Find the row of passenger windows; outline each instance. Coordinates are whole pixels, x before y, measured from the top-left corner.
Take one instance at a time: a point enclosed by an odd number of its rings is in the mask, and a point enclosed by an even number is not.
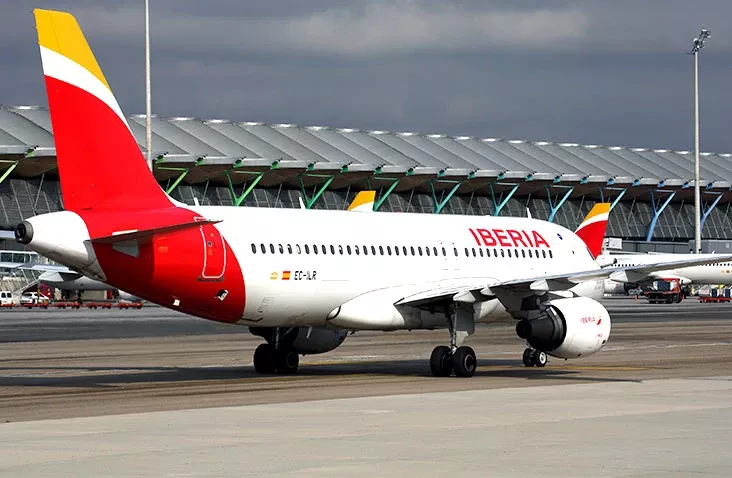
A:
[[[426,256],[448,256],[446,247],[398,246],[377,246],[325,245],[273,244],[266,245],[262,243],[258,246],[252,242],[251,247],[252,253],[291,254],[300,254],[365,255]],[[504,257],[553,258],[552,251],[543,249],[539,250],[525,249],[516,250],[508,249],[485,248],[465,247],[464,251],[465,257],[492,257]],[[458,257],[459,253],[457,248],[453,248],[454,256]]]

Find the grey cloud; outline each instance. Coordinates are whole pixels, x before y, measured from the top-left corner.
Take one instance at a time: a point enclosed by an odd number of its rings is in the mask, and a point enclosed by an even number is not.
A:
[[[731,152],[727,119],[732,105],[728,85],[732,76],[732,31],[728,27],[732,3],[720,0],[707,0],[691,3],[661,1],[527,0],[520,2],[506,0],[414,1],[271,0],[263,2],[152,0],[153,110],[164,115],[306,124],[538,140],[693,149],[692,58],[684,54],[701,26],[712,30],[712,37],[701,58],[702,149]],[[125,113],[144,112],[142,0],[36,0],[41,7],[70,10],[78,18]],[[46,104],[31,9],[24,0],[5,2],[0,20],[0,55],[3,67],[0,102],[7,104]]]

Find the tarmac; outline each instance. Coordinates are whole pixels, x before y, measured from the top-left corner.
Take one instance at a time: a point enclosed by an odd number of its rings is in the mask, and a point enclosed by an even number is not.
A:
[[[260,341],[244,328],[222,326],[152,308],[135,311],[2,311],[0,324],[0,420],[0,476],[365,476],[402,476],[406,474],[465,476],[729,476],[732,472],[732,378],[728,367],[732,357],[732,304],[649,305],[632,299],[605,301],[614,321],[609,345],[595,356],[573,361],[552,360],[545,369],[523,368],[520,357],[523,346],[510,324],[481,327],[468,340],[479,355],[478,373],[471,379],[430,377],[427,362],[431,348],[448,340],[445,331],[354,334],[334,352],[303,358],[298,376],[260,376],[253,373],[250,354]]]

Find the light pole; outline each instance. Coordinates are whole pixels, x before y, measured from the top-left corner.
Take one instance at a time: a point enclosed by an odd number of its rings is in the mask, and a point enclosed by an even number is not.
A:
[[[151,98],[150,65],[150,43],[149,20],[149,0],[145,0],[145,72],[146,104],[146,158],[149,169],[152,171],[152,142],[151,119]]]
[[[700,221],[701,215],[700,211],[701,207],[700,194],[700,171],[699,148],[699,93],[698,70],[698,53],[704,47],[706,39],[710,38],[710,30],[702,29],[699,36],[693,40],[693,45],[691,49],[688,53],[694,56],[695,114],[695,188],[694,192],[695,212],[695,254],[701,253],[701,225]]]

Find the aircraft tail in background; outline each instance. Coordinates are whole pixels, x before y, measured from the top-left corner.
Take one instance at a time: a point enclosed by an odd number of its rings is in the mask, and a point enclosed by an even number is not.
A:
[[[597,203],[586,216],[575,232],[577,236],[583,240],[590,251],[595,259],[601,254],[608,222],[611,203]]]
[[[373,212],[375,202],[376,192],[377,191],[369,190],[359,192],[349,206],[347,211],[368,212]]]

